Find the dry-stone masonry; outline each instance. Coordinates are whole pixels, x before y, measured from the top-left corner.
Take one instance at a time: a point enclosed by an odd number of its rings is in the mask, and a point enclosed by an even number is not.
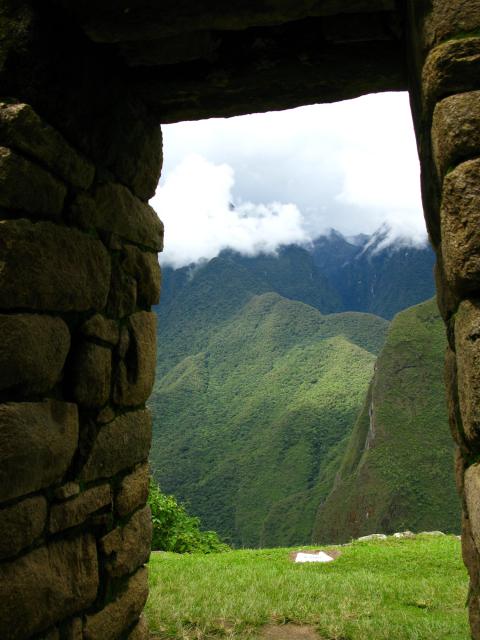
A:
[[[147,596],[147,562],[151,525],[146,503],[151,420],[145,407],[154,379],[156,327],[151,308],[160,298],[160,273],[156,255],[163,247],[163,226],[148,203],[156,188],[162,165],[161,123],[253,112],[349,98],[373,91],[409,89],[421,163],[424,208],[431,241],[437,254],[436,289],[450,344],[445,366],[450,420],[456,447],[457,483],[463,504],[463,555],[470,574],[469,611],[473,638],[480,639],[480,153],[480,0],[283,0],[265,1],[145,0],[0,0],[0,639],[5,640],[145,640],[149,633],[142,612]]]

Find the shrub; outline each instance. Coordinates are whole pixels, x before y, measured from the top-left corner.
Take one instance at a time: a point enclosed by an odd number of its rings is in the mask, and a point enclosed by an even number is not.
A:
[[[212,531],[204,531],[200,529],[201,524],[199,518],[188,514],[184,505],[178,503],[174,496],[163,494],[155,481],[151,478],[148,502],[151,508],[153,527],[152,550],[161,550],[179,553],[208,553],[221,552],[229,550],[229,546],[221,541],[216,532]]]

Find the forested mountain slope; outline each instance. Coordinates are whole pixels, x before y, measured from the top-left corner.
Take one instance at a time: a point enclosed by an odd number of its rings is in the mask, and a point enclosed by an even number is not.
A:
[[[303,542],[310,537],[318,500],[315,496],[320,478],[331,477],[325,470],[335,448],[350,431],[366,393],[373,370],[374,354],[383,342],[388,323],[380,318],[366,314],[352,313],[325,316],[311,306],[284,298],[273,292],[253,297],[227,320],[212,325],[209,333],[202,332],[201,350],[187,356],[157,380],[151,402],[155,417],[154,440],[151,456],[155,474],[163,490],[189,502],[191,511],[201,517],[205,526],[216,530],[237,544],[251,546],[276,542],[280,528],[283,542]],[[304,509],[297,513],[301,501]],[[276,509],[281,501],[284,507]]]
[[[332,491],[318,511],[314,532],[314,540],[339,542],[374,532],[391,532],[408,529],[416,531],[428,529],[456,532],[459,527],[460,504],[455,489],[453,462],[453,445],[449,431],[443,380],[443,360],[446,343],[443,326],[434,299],[399,313],[393,320],[383,349],[377,361],[375,374],[362,410],[346,447]]]

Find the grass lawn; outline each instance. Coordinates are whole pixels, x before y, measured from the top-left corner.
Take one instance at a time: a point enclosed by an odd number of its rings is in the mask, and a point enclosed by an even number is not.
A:
[[[170,553],[153,553],[150,562],[150,594],[146,612],[154,637],[164,639],[201,640],[211,638],[252,639],[261,637],[261,627],[268,623],[283,624],[291,622],[313,626],[324,640],[467,640],[469,636],[465,604],[467,593],[467,575],[461,559],[460,542],[455,536],[434,537],[418,536],[413,539],[388,539],[383,541],[357,542],[341,548],[342,555],[334,562],[326,564],[293,564],[289,557],[290,549],[242,550],[210,555],[181,555]]]

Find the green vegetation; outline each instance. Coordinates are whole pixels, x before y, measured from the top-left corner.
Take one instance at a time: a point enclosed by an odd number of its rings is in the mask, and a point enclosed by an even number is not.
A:
[[[201,531],[200,519],[189,515],[184,506],[178,503],[174,496],[163,494],[157,484],[151,479],[148,502],[152,513],[153,534],[152,539],[152,550],[160,550],[178,553],[209,553],[226,551],[230,548],[221,541],[216,533],[212,531]]]
[[[470,637],[465,609],[467,590],[467,576],[461,560],[460,543],[454,536],[437,537],[418,536],[412,539],[359,542],[341,548],[342,555],[334,562],[327,564],[293,564],[289,558],[290,549],[247,550],[207,556],[181,556],[169,553],[153,554],[150,563],[150,594],[146,611],[150,627],[158,639],[204,640],[218,638],[234,640],[252,640],[261,638],[261,627],[268,623],[283,624],[289,622],[313,626],[323,640],[466,640]]]
[[[434,299],[399,313],[392,322],[385,345],[377,361],[375,375],[362,411],[356,423],[342,458],[333,490],[318,511],[313,539],[326,542],[339,542],[377,531],[387,533],[408,528],[417,531],[429,529],[458,532],[460,520],[460,502],[455,489],[453,462],[453,445],[449,431],[443,380],[443,360],[446,343],[443,326]]]
[[[383,342],[388,324],[385,320],[368,314],[352,313],[325,316],[311,306],[285,299],[274,292],[253,297],[227,321],[213,322],[208,333],[206,320],[196,335],[191,326],[188,343],[202,349],[188,355],[156,381],[151,403],[155,418],[151,459],[155,476],[164,490],[186,501],[207,526],[235,544],[249,546],[302,543],[310,539],[318,503],[331,488],[335,471],[332,455],[342,440],[349,435],[368,388],[376,353]],[[174,340],[183,340],[181,332]],[[170,353],[177,348],[169,344]],[[222,302],[211,313],[216,314]]]

